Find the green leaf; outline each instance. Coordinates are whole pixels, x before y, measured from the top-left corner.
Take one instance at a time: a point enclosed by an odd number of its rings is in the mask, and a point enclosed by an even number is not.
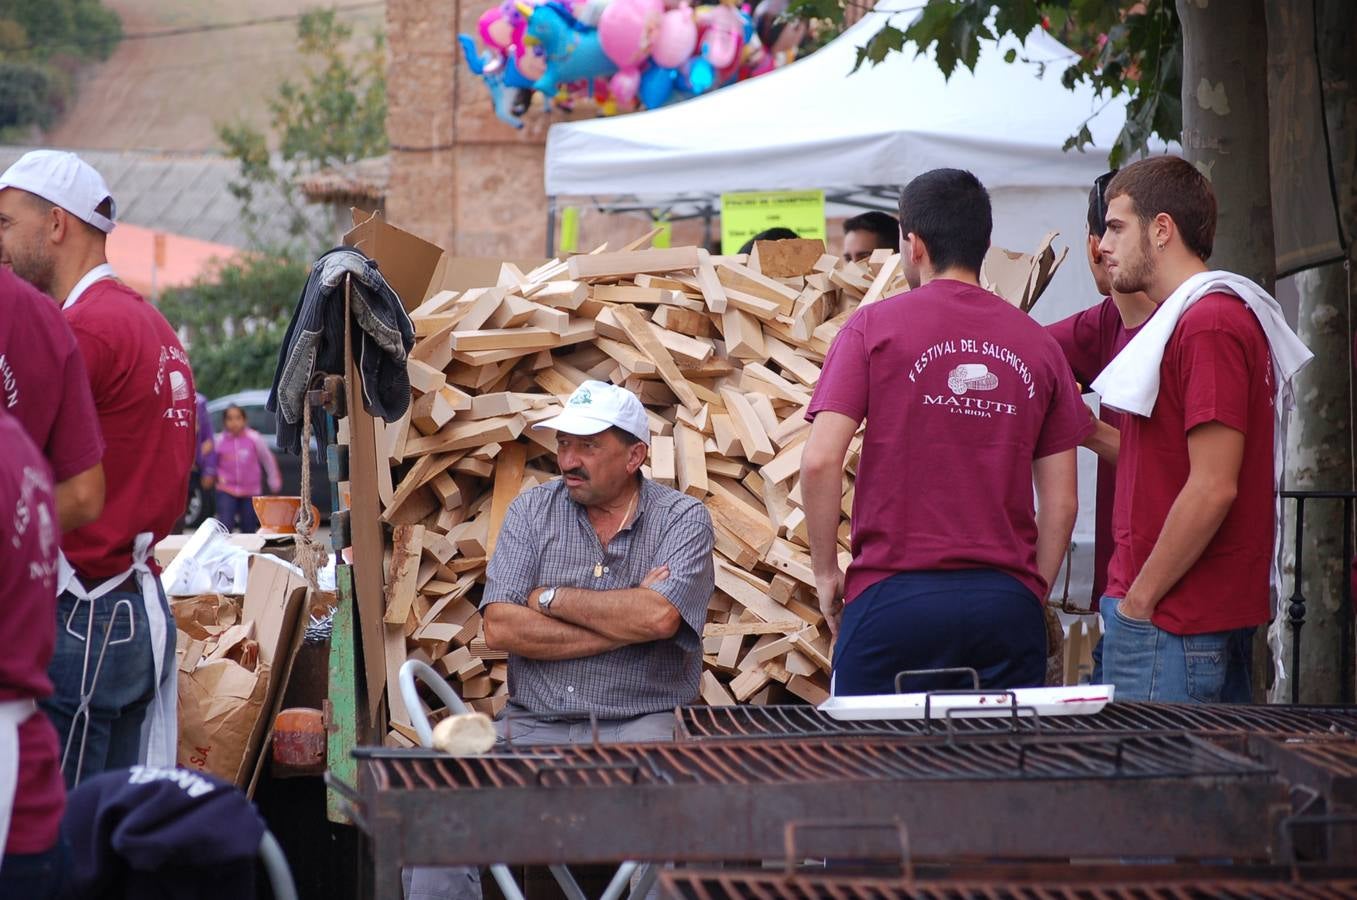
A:
[[[1006,51],[1003,58],[1006,63],[1012,64],[1015,60],[1017,56],[1017,52],[1015,48],[1011,48]]]

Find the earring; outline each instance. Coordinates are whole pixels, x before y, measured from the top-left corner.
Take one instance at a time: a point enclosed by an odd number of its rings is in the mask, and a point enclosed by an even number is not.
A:
[[[1162,249],[1163,251],[1165,245],[1163,243],[1159,243],[1161,244],[1158,244],[1158,250],[1162,252]]]

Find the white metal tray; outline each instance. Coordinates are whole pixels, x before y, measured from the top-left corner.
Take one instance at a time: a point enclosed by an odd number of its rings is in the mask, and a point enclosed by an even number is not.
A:
[[[982,691],[914,693],[852,696],[833,696],[817,708],[834,719],[850,720],[947,718],[950,710],[952,718],[1012,716],[1016,705],[1020,716],[1033,709],[1040,716],[1087,715],[1099,712],[1113,699],[1114,686],[1109,684],[1017,689],[1012,691]]]

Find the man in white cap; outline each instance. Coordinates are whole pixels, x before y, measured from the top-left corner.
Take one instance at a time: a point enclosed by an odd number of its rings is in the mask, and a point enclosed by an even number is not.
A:
[[[57,643],[49,671],[55,692],[42,704],[63,739],[64,773],[69,786],[87,775],[140,762],[173,766],[175,759],[174,633],[152,553],[155,543],[171,531],[181,513],[195,447],[195,392],[188,358],[174,331],[157,309],[117,279],[105,256],[105,243],[117,210],[103,177],[75,154],[41,149],[24,155],[0,176],[0,263],[60,302],[85,363],[106,448],[102,461],[106,482],[105,505],[100,519],[64,534],[57,588],[59,593]]]
[[[557,432],[557,461],[562,477],[524,492],[508,508],[489,566],[482,605],[485,639],[491,649],[508,651],[510,705],[495,727],[516,745],[592,743],[594,716],[601,742],[670,741],[674,735],[673,707],[694,702],[700,692],[701,634],[714,585],[712,552],[714,533],[710,515],[700,501],[642,477],[650,436],[645,410],[637,397],[620,386],[586,380],[569,398],[562,413],[533,427]],[[479,900],[478,870],[466,867],[411,869],[405,895],[412,900]]]
[[[603,736],[616,740],[664,739],[672,736],[672,709],[698,697],[701,671],[701,633],[714,584],[712,520],[698,500],[642,477],[650,433],[644,409],[634,394],[617,386],[588,380],[571,395],[562,413],[533,427],[556,430],[559,479],[524,492],[509,507],[490,562],[482,607],[486,639],[491,648],[509,651],[510,730],[514,740],[560,742],[589,738],[589,716],[597,716]]]

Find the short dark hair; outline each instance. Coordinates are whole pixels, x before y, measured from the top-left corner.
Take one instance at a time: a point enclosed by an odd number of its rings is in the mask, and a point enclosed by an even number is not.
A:
[[[770,241],[794,239],[799,239],[799,235],[791,229],[784,227],[774,227],[755,234],[739,250],[739,254],[749,254],[753,249],[754,244],[759,241]]]
[[[945,168],[932,170],[916,177],[902,190],[899,201],[901,233],[913,234],[924,242],[935,270],[940,271],[955,267],[978,273],[990,244],[992,228],[992,213],[988,191],[970,171]]]
[[[1136,162],[1119,171],[1107,187],[1106,196],[1108,202],[1120,196],[1128,196],[1141,225],[1146,225],[1161,213],[1168,215],[1174,222],[1189,250],[1205,261],[1212,254],[1217,214],[1217,203],[1210,182],[1193,164],[1177,156],[1158,156]]]
[[[899,251],[900,230],[899,221],[887,213],[873,210],[851,217],[844,222],[843,229],[845,234],[852,231],[864,231],[872,234],[878,239],[877,243],[896,252]]]
[[[614,434],[628,449],[638,443],[643,443],[642,439],[630,432],[617,426],[611,426],[606,430],[610,433]]]
[[[1119,170],[1114,169],[1096,178],[1089,195],[1087,217],[1088,228],[1091,235],[1101,238],[1106,232],[1106,192],[1109,184]]]

